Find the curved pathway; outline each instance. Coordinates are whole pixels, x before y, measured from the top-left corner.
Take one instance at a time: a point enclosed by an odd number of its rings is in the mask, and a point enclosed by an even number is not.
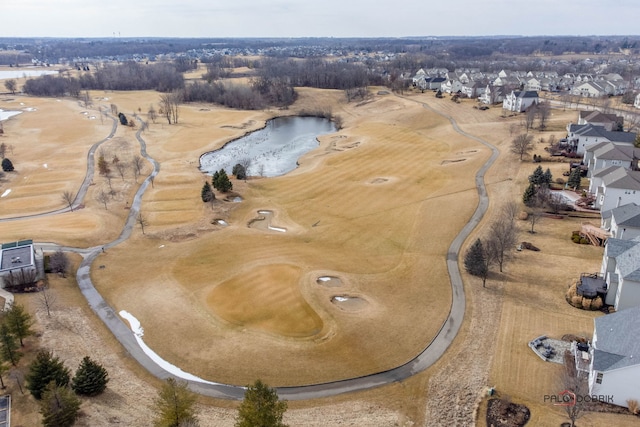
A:
[[[465,309],[465,296],[458,261],[459,254],[462,244],[481,220],[488,207],[488,200],[483,176],[499,155],[498,149],[482,139],[462,131],[453,118],[433,109],[424,103],[419,103],[425,108],[448,119],[455,131],[490,148],[493,153],[476,174],[475,181],[479,197],[479,203],[473,215],[450,245],[447,254],[447,263],[452,289],[452,302],[449,313],[437,334],[421,353],[405,364],[389,370],[365,376],[327,383],[277,388],[278,396],[288,400],[300,400],[324,397],[373,388],[408,378],[428,368],[443,355],[459,331],[464,317]],[[119,237],[108,244],[85,249],[62,247],[52,244],[36,244],[40,250],[51,250],[60,249],[79,253],[84,257],[77,271],[77,281],[80,289],[91,307],[133,358],[153,375],[161,379],[171,378],[182,379],[162,367],[142,349],[131,329],[97,291],[90,280],[90,269],[93,262],[103,249],[120,244],[129,237],[139,215],[142,196],[159,171],[160,165],[146,153],[146,145],[141,135],[145,127],[143,122],[139,119],[143,125],[135,135],[141,147],[141,153],[153,166],[153,171],[143,182],[134,197],[127,220]],[[190,387],[195,392],[212,397],[238,400],[244,397],[244,387],[187,379]],[[93,172],[93,162],[91,158],[89,169]],[[94,148],[112,136],[113,132],[110,136],[94,146]]]

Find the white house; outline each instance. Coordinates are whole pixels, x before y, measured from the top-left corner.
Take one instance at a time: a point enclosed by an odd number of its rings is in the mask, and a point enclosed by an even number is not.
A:
[[[523,112],[532,105],[539,103],[538,93],[534,91],[513,91],[508,95],[506,96],[503,102],[503,109],[516,112]]]
[[[594,206],[602,212],[613,208],[631,203],[640,202],[640,171],[631,171],[620,166],[613,166],[604,169],[599,172],[594,173],[589,189],[591,193],[595,196]]]
[[[590,361],[589,368],[589,391],[590,395],[612,396],[612,403],[625,407],[629,407],[628,400],[634,400],[640,402],[640,342],[640,306],[595,318],[593,338],[589,350]]]
[[[632,202],[631,204],[623,205],[613,209],[602,212],[601,219],[601,228],[608,230],[613,238],[624,240],[631,240],[640,236],[640,205]]]
[[[607,90],[600,84],[596,82],[590,81],[579,83],[576,80],[576,83],[571,91],[571,94],[584,97],[602,97],[608,94]]]
[[[634,170],[638,170],[638,158],[640,158],[640,149],[630,144],[622,143],[602,142],[587,146],[582,162],[588,167],[588,176],[592,176],[596,171],[613,166],[621,166],[627,169]]]
[[[635,98],[634,103],[634,107],[636,108],[640,108],[640,93],[638,93]]]
[[[590,124],[581,125],[570,123],[567,128],[568,133],[567,138],[572,147],[573,151],[580,155],[584,155],[586,147],[599,142],[611,142],[633,144],[637,134],[632,132],[610,131],[601,126]]]
[[[613,114],[606,114],[599,111],[587,111],[583,110],[579,112],[578,123],[580,125],[590,124],[603,127],[609,131],[623,131],[624,117]]]

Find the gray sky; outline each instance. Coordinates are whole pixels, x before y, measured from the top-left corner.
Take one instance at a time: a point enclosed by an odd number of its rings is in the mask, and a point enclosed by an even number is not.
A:
[[[638,18],[640,14],[640,0],[460,0],[456,1],[408,0],[377,2],[370,0],[107,0],[1,0],[0,5],[0,37],[110,37],[116,35],[123,37],[382,37],[468,35],[625,35],[638,34]]]

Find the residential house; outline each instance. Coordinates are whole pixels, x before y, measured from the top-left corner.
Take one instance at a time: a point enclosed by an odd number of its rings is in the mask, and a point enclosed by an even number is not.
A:
[[[507,92],[506,87],[502,86],[493,86],[489,84],[486,87],[483,93],[477,98],[483,103],[489,105],[500,103],[502,103]]]
[[[629,143],[623,143],[601,142],[589,146],[585,149],[585,153],[583,157],[583,164],[587,166],[588,170],[588,176],[592,176],[594,172],[613,166],[621,166],[627,169],[634,170],[638,170],[638,158],[640,158],[640,149]]]
[[[533,77],[529,77],[522,79],[521,82],[524,83],[523,90],[528,91],[537,91],[535,92],[541,91],[542,87],[541,85],[541,81],[537,78]]]
[[[589,192],[595,196],[594,206],[602,212],[613,208],[631,203],[640,202],[640,172],[628,170],[620,166],[611,166],[594,173],[590,182]]]
[[[589,350],[589,374],[588,379],[590,396],[611,396],[613,404],[629,408],[629,401],[634,400],[640,402],[640,351],[640,307],[634,307],[600,317],[594,318],[594,329],[592,341]]]
[[[470,81],[469,83],[465,83],[462,87],[461,92],[469,98],[477,98],[485,90],[486,86],[479,82]]]
[[[570,123],[567,127],[568,134],[567,138],[572,147],[572,151],[580,155],[584,155],[587,146],[604,141],[633,144],[637,133],[616,131],[608,131],[605,127],[596,125],[588,124],[582,125]]]
[[[570,92],[573,95],[584,97],[602,97],[608,94],[607,90],[600,84],[596,82],[592,81],[588,81],[581,83],[576,82]]]
[[[631,240],[640,237],[640,205],[634,203],[630,203],[613,209],[602,212],[601,219],[601,228],[610,232],[612,238],[624,240]]]
[[[533,104],[537,104],[539,101],[538,93],[534,91],[513,91],[508,95],[506,96],[503,102],[503,109],[516,112],[523,112]]]
[[[615,114],[606,114],[599,111],[587,111],[583,110],[579,112],[578,125],[589,124],[603,127],[609,131],[623,131],[624,118]]]
[[[462,83],[458,80],[453,79],[449,79],[444,81],[441,85],[441,91],[445,93],[452,93],[454,94],[462,91]]]
[[[41,275],[38,274],[36,254],[31,240],[25,240],[16,242],[2,244],[0,248],[0,286],[5,287],[19,287],[35,283]]]
[[[638,93],[635,97],[634,103],[634,107],[636,108],[640,108],[640,93]]]

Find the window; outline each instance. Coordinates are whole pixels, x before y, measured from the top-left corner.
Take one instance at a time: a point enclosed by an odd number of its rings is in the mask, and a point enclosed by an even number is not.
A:
[[[602,384],[603,377],[603,373],[599,372],[598,371],[596,378],[596,383],[598,384]]]

